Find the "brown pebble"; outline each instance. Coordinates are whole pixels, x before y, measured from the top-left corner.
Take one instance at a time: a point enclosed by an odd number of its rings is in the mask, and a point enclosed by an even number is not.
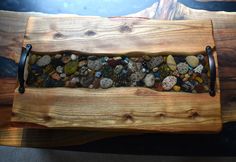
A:
[[[59,74],[58,73],[54,73],[50,76],[55,80],[60,80],[61,78]]]
[[[69,56],[63,56],[62,58],[62,62],[65,64],[69,62],[71,59],[71,57]]]
[[[164,90],[161,83],[155,83],[155,87],[157,91],[163,91]]]

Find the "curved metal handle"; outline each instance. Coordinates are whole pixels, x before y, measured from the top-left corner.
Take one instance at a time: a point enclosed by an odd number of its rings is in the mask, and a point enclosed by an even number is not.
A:
[[[18,66],[18,80],[20,85],[18,89],[19,93],[23,93],[25,92],[24,81],[25,83],[24,77],[24,73],[25,65],[28,54],[29,55],[31,48],[32,50],[32,45],[28,44],[27,44],[25,48],[22,48],[22,51],[20,60]]]
[[[209,92],[210,96],[215,96],[215,90],[216,74],[216,68],[214,59],[212,50],[213,49],[209,46],[206,47],[206,52],[208,56],[209,61],[210,75],[210,85]]]

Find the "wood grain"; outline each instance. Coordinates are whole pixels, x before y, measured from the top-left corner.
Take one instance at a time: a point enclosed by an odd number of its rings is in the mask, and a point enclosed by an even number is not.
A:
[[[221,127],[220,97],[218,92],[215,97],[211,97],[208,93],[196,94],[168,92],[159,92],[146,88],[113,88],[105,90],[101,89],[95,90],[78,88],[80,89],[60,88],[27,88],[25,94],[15,93],[13,108],[14,115],[12,119],[13,122],[25,122],[37,124],[48,127],[60,127],[93,128],[138,130],[159,131],[175,132],[196,131],[219,131]]]
[[[13,122],[23,122],[22,127],[27,123],[37,124],[42,126],[51,127],[70,127],[96,129],[101,128],[106,129],[160,131],[179,132],[192,131],[219,131],[221,128],[220,95],[218,90],[216,97],[211,97],[208,93],[202,94],[172,93],[157,92],[146,88],[129,88],[128,87],[105,90],[67,89],[66,88],[48,89],[43,90],[39,89],[26,88],[27,93],[22,95],[16,91],[14,99],[13,110],[14,115],[12,119]],[[24,45],[30,43],[33,47],[33,52],[40,52],[42,55],[59,51],[69,50],[95,54],[107,54],[118,55],[123,54],[128,55],[135,52],[142,52],[154,55],[165,52],[181,52],[182,55],[187,54],[191,54],[204,51],[207,45],[215,46],[212,34],[212,24],[210,20],[170,21],[160,21],[143,19],[123,18],[112,18],[112,19],[97,17],[59,17],[55,18],[43,17],[30,17],[27,25]],[[197,120],[191,120],[196,118],[197,115]]]
[[[235,100],[236,93],[235,80],[236,76],[235,69],[236,56],[235,58],[236,44],[236,24],[235,22],[236,16],[235,12],[228,13],[226,12],[211,12],[202,10],[200,11],[189,8],[176,1],[169,0],[169,7],[167,1],[163,3],[165,1],[159,0],[165,5],[157,5],[157,9],[153,7],[153,10],[157,10],[157,14],[155,15],[155,19],[162,19],[161,16],[166,17],[165,20],[182,19],[192,19],[201,18],[205,15],[207,19],[212,18],[213,19],[214,31],[220,67],[221,91],[222,118],[224,122],[236,121],[236,98]],[[69,130],[64,130],[62,129],[58,130],[44,129],[46,130],[38,129],[33,129],[11,128],[9,127],[4,129],[0,129],[0,144],[2,145],[36,147],[47,147],[60,146],[79,145],[82,138],[86,143],[86,137],[90,137],[90,132],[77,130],[73,130],[68,133]],[[0,11],[0,20],[1,24],[0,35],[1,45],[0,43],[1,51],[0,56],[11,59],[18,63],[25,29],[26,21],[29,16],[53,16],[53,15],[38,13],[33,13]],[[8,86],[10,95],[7,96],[11,97],[14,96],[14,92],[15,86],[11,83],[12,87]],[[105,136],[107,132],[103,134],[95,133],[94,140],[100,137]],[[11,111],[12,104],[9,104],[5,110]],[[12,27],[16,27],[15,31],[9,32]],[[1,120],[4,118],[4,114],[0,113]],[[138,14],[139,18],[144,15]],[[9,99],[5,98],[9,101],[14,99],[13,98]],[[145,16],[150,16],[148,12]],[[174,3],[171,9],[171,3]],[[162,10],[163,14],[158,11]],[[2,86],[6,86],[5,82]],[[203,11],[203,16],[200,15]],[[17,78],[11,78],[14,80]],[[0,107],[3,107],[2,103]],[[68,136],[64,134],[70,134]]]
[[[97,17],[59,17],[55,18],[45,17],[30,17],[28,22],[24,42],[24,46],[29,43],[33,46],[32,51],[41,52],[55,52],[59,51],[70,50],[88,53],[111,54],[124,54],[135,51],[152,53],[169,51],[174,52],[197,52],[204,51],[204,48],[208,45],[214,45],[212,34],[212,25],[210,20],[201,20],[195,21],[191,20],[187,21],[160,21],[143,19],[123,18],[111,18],[113,19]],[[191,40],[186,36],[191,36]]]
[[[236,52],[235,54],[236,48],[236,12],[213,12],[193,9],[189,8],[182,4],[177,2],[176,0],[168,1],[163,0],[162,4],[163,3],[168,3],[160,10],[166,10],[167,15],[160,15],[159,14],[160,18],[164,17],[170,20],[180,20],[203,19],[212,19],[214,36],[216,43],[216,48],[218,56],[219,70],[219,76],[221,84],[221,97],[222,113],[223,113],[222,117],[224,122],[236,121],[236,83],[235,85],[236,79],[236,71],[234,70],[236,65]]]

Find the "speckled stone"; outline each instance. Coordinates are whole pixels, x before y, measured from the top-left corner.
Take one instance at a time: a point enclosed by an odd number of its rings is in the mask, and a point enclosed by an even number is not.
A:
[[[36,64],[41,67],[44,66],[48,65],[48,63],[49,65],[51,61],[51,57],[49,55],[45,55],[39,59]]]
[[[145,73],[144,73],[141,71],[133,73],[132,73],[130,77],[131,82],[137,82],[141,80],[145,77]]]
[[[158,66],[162,64],[164,62],[164,58],[162,56],[158,56],[156,57],[152,57],[150,61],[147,62],[147,65],[149,69],[153,69],[153,68]]]
[[[162,85],[164,89],[164,90],[168,90],[172,89],[172,88],[177,82],[177,78],[174,76],[168,76],[162,81]]]
[[[100,80],[100,84],[101,88],[106,89],[111,87],[113,83],[113,80],[109,78],[104,78]]]
[[[147,74],[144,79],[145,86],[149,87],[153,87],[155,83],[155,76],[151,73],[149,74]]]
[[[89,58],[88,63],[87,65],[89,69],[94,70],[100,70],[101,69],[103,65],[100,59],[92,60],[90,60]]]
[[[128,64],[128,69],[129,69],[133,72],[137,71],[136,63],[131,60],[130,60]]]
[[[194,68],[195,67],[199,64],[199,59],[195,56],[187,56],[186,58],[186,62],[192,67]]]
[[[132,57],[124,56],[120,57],[104,56],[96,56],[78,55],[74,62],[73,54],[67,52],[67,54],[51,56],[51,62],[47,65],[41,67],[37,65],[38,60],[42,59],[44,56],[37,55],[33,56],[37,59],[35,64],[29,64],[29,72],[27,81],[27,85],[39,87],[51,87],[64,86],[76,88],[78,87],[93,88],[102,88],[101,84],[104,80],[104,84],[103,88],[118,87],[145,86],[159,91],[168,90],[179,92],[181,91],[193,93],[198,93],[207,92],[208,88],[209,70],[209,66],[207,63],[206,56],[202,56],[198,55],[197,57],[200,63],[195,67],[190,66],[191,63],[185,63],[189,58],[186,59],[186,56],[164,56],[150,57],[152,56],[144,57]],[[67,63],[63,63],[63,58],[64,58]],[[106,84],[112,82],[111,86]]]
[[[188,64],[184,63],[180,62],[182,63],[180,63],[177,65],[177,69],[180,74],[184,74],[188,72],[189,69],[188,66],[189,68]]]

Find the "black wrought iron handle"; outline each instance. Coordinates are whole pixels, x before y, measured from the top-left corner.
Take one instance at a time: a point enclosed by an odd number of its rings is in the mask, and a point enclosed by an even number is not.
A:
[[[212,48],[209,46],[206,47],[206,52],[208,56],[209,61],[210,75],[210,85],[209,92],[210,96],[215,96],[215,91],[216,75],[216,67],[213,55]]]
[[[18,89],[19,93],[23,93],[25,92],[24,81],[25,83],[24,77],[24,73],[25,65],[28,54],[29,55],[31,48],[32,50],[32,45],[28,44],[27,44],[25,48],[22,48],[22,51],[20,60],[18,66],[18,80],[20,85]]]

